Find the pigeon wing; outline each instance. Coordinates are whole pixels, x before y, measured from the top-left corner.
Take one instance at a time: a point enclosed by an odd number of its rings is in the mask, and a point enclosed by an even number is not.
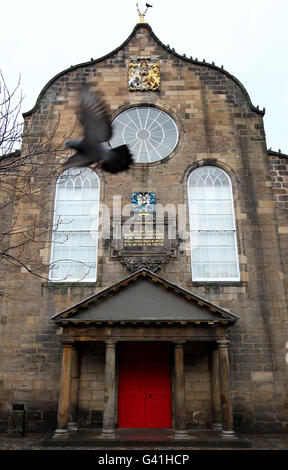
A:
[[[122,145],[110,150],[109,151],[101,166],[103,170],[112,173],[118,173],[123,171],[128,170],[133,163],[133,157],[127,145]]]
[[[78,152],[76,152],[76,153],[69,157],[64,163],[62,167],[63,169],[67,169],[73,167],[85,167],[91,164],[91,158]]]
[[[94,145],[104,142],[109,141],[112,135],[112,127],[107,115],[105,108],[103,103],[97,94],[91,93],[89,90],[85,89],[81,92],[80,113],[80,121],[84,128],[85,139],[89,144]]]

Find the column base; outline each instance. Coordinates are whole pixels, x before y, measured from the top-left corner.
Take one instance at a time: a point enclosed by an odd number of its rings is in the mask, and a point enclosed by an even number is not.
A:
[[[222,431],[222,424],[218,423],[212,423],[212,430],[216,431],[220,431],[218,432]]]
[[[226,439],[235,439],[237,437],[234,431],[232,430],[222,430],[221,432],[221,436]]]
[[[54,439],[62,439],[67,438],[69,434],[68,429],[57,429],[54,431],[53,438]]]
[[[68,430],[71,431],[78,431],[78,423],[76,422],[71,422],[69,423],[68,424]]]
[[[101,435],[100,433],[100,438],[103,439],[115,439],[115,431],[113,430],[102,430]]]
[[[177,440],[185,440],[189,439],[189,435],[187,431],[185,430],[175,430],[174,433],[174,439]]]

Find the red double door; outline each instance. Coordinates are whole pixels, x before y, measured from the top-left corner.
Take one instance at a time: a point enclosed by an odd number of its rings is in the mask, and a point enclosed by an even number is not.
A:
[[[118,412],[118,427],[141,428],[171,428],[171,387],[170,354],[169,345],[165,344],[148,343],[136,344],[122,344],[119,353]]]

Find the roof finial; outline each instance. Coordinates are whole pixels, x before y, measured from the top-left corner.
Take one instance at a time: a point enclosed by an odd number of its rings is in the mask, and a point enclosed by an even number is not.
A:
[[[139,9],[138,2],[136,4],[140,20],[140,23],[144,23],[144,19],[147,12],[148,8],[150,8],[153,6],[147,3],[146,4],[146,10],[143,12],[142,13]]]

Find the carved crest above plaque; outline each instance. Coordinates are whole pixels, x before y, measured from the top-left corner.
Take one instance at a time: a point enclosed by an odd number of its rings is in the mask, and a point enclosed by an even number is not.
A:
[[[153,57],[131,57],[128,67],[128,83],[130,91],[155,91],[160,89],[160,73],[159,56]]]
[[[150,191],[143,192],[141,191],[137,191],[132,193],[132,206],[134,213],[140,216],[145,216],[150,215],[153,213],[155,206],[155,193]]]

